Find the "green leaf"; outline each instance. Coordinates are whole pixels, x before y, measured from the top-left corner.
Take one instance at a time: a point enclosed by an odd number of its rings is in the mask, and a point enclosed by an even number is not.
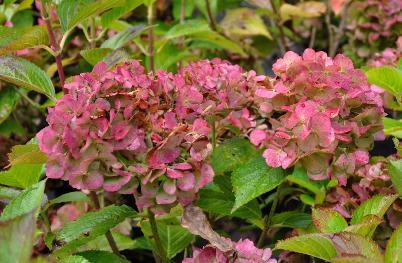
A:
[[[55,91],[52,83],[50,79],[43,70],[34,64],[28,61],[18,57],[10,56],[0,56],[0,80],[6,81],[18,86],[44,94],[50,98],[54,100]]]
[[[0,186],[0,199],[14,199],[20,192],[21,191],[12,188],[6,187],[4,187]]]
[[[93,263],[89,261],[85,258],[81,256],[77,255],[70,255],[61,259],[61,263]]]
[[[48,206],[49,206],[60,203],[73,202],[83,201],[84,202],[89,202],[90,200],[87,195],[79,191],[74,191],[76,192],[70,192],[57,197],[53,199],[48,202]]]
[[[95,212],[89,212],[77,219],[66,224],[63,228],[56,232],[55,237],[56,241],[60,243],[68,243],[54,253],[57,255],[61,255],[73,249],[75,249],[99,236],[105,234],[110,229],[122,222],[128,217],[135,216],[136,212],[128,206],[123,205],[121,206],[112,205]]]
[[[11,151],[12,152],[8,154],[10,165],[25,164],[45,164],[47,160],[47,155],[40,151],[38,144],[26,144],[24,145],[17,145],[12,147]]]
[[[225,37],[214,31],[210,31],[208,32],[202,32],[194,34],[191,35],[191,39],[194,41],[195,40],[200,40],[209,43],[213,44],[214,46],[228,51],[229,52],[238,54],[243,57],[247,57],[248,55],[247,54],[239,44]]]
[[[180,37],[187,36],[197,33],[204,32],[210,32],[211,30],[209,27],[208,23],[204,20],[198,19],[194,19],[190,20],[186,20],[183,24],[177,24],[171,28],[166,33],[164,36],[165,39],[172,39]]]
[[[382,255],[380,250],[377,244],[373,241],[363,236],[354,233],[342,232],[337,234],[336,234],[331,238],[334,245],[339,255],[343,256],[344,255],[357,255],[364,256],[368,258],[382,262]]]
[[[325,187],[325,182],[323,181],[314,181],[309,178],[306,171],[302,166],[296,165],[294,169],[292,174],[287,176],[286,179],[291,182],[296,184],[316,194],[320,193],[321,192],[323,187]]]
[[[92,65],[94,65],[103,60],[112,50],[111,48],[95,48],[91,49],[87,49],[80,51],[80,55],[89,63]]]
[[[14,165],[8,170],[0,172],[0,184],[6,185],[8,186],[22,188],[26,188],[38,182],[41,176],[43,168],[43,165],[33,164],[17,164],[19,165]]]
[[[171,224],[167,222],[164,222],[160,220],[157,220],[157,227],[161,242],[166,252],[167,257],[170,259],[174,258],[177,254],[184,250],[188,245],[190,245],[194,238],[192,234],[187,230],[178,224]],[[140,225],[141,229],[144,234],[148,239],[152,246],[155,247],[154,241],[152,238],[152,233],[149,221],[143,221]]]
[[[57,12],[60,19],[61,27],[62,31],[65,33],[73,28],[90,17],[96,15],[98,15],[112,8],[117,7],[123,6],[125,4],[125,0],[100,0],[96,1],[86,0],[63,0],[57,7]]]
[[[360,223],[349,226],[343,231],[348,232],[349,232],[358,234],[369,238],[373,235],[376,228],[382,221],[382,219],[377,216],[373,215],[368,215],[364,217],[363,218]]]
[[[0,124],[6,120],[14,109],[20,99],[20,96],[16,89],[12,87],[3,87],[0,91]]]
[[[337,253],[335,247],[332,243],[329,235],[323,234],[308,234],[294,237],[285,240],[279,241],[276,245],[275,249],[281,249],[291,251],[308,255],[328,261],[330,261],[333,257],[337,256]]]
[[[312,212],[312,219],[314,224],[318,230],[322,233],[337,233],[343,231],[346,227],[347,229],[348,225],[345,219],[337,211],[330,209],[320,208],[318,209],[313,209]]]
[[[142,235],[142,239],[131,239],[130,237],[120,233],[119,231],[111,230],[112,235],[115,241],[117,246],[120,250],[133,249],[145,249],[152,250],[146,239]],[[79,249],[94,250],[99,250],[112,252],[112,251],[105,235],[102,235],[89,242]],[[127,220],[126,221],[128,224]]]
[[[402,139],[402,120],[398,120],[386,117],[383,117],[382,119],[384,127],[384,132],[386,136],[394,136],[398,138]]]
[[[174,65],[178,63],[179,62],[183,63],[182,64],[182,65],[186,63],[186,61],[193,60],[197,60],[199,57],[195,54],[187,49],[178,48],[176,45],[170,43],[165,45],[164,45],[162,49],[159,50],[157,55],[155,58],[155,69],[169,70],[170,68],[173,72],[175,69]],[[173,57],[172,54],[176,54]]]
[[[354,212],[351,219],[350,224],[356,224],[361,222],[363,218],[367,215],[375,215],[379,217],[380,218],[382,218],[388,209],[396,199],[399,195],[388,195],[384,196],[380,195],[376,195],[362,203]]]
[[[13,134],[20,136],[21,136],[25,135],[25,131],[23,127],[13,118],[9,118],[2,123],[0,123],[0,134],[7,137],[11,136]]]
[[[44,190],[46,181],[44,180],[36,184],[23,191],[6,206],[3,211],[0,217],[0,220],[7,220],[12,219],[27,213],[37,208],[41,205],[44,194]]]
[[[125,45],[134,38],[138,36],[148,28],[145,25],[141,24],[139,25],[130,27],[119,33],[113,36],[102,43],[101,48],[105,48],[116,49],[123,47]]]
[[[301,202],[308,205],[313,206],[315,205],[315,200],[312,196],[305,194],[301,194],[299,197]]]
[[[109,28],[112,22],[116,21],[118,19],[133,10],[139,6],[143,3],[143,0],[126,0],[124,5],[120,7],[116,7],[104,13],[101,18],[101,23],[103,28]]]
[[[120,257],[115,254],[106,251],[96,250],[87,250],[89,251],[85,251],[77,253],[76,254],[88,260],[88,262],[95,263],[128,263],[129,261]]]
[[[384,256],[384,262],[387,263],[398,263],[402,262],[402,225],[400,225],[392,234],[387,244]]]
[[[262,35],[272,40],[272,37],[267,28],[264,22],[260,16],[256,14],[255,10],[248,8],[238,8],[227,11],[225,16],[221,22],[220,21],[220,26],[230,35],[237,37],[242,37]]]
[[[381,66],[383,67],[371,68],[365,72],[368,80],[370,84],[376,85],[384,89],[392,94],[396,97],[398,101],[401,101],[402,91],[402,71],[398,70],[397,68],[393,68],[388,66]]]
[[[29,262],[34,244],[34,239],[36,224],[35,215],[34,217],[35,212],[31,210],[31,212],[23,214],[12,219],[8,221],[0,221],[0,262],[5,263],[25,262]]]
[[[393,185],[401,197],[402,195],[402,159],[398,159],[400,160],[390,160],[388,163],[388,173],[391,178]]]
[[[218,215],[225,216],[229,216],[236,217],[248,220],[255,223],[262,222],[262,215],[257,201],[254,200],[241,207],[232,213],[232,209],[235,203],[235,197],[232,191],[231,183],[229,177],[225,176],[218,176],[214,178],[214,182],[206,187],[200,190],[200,197],[198,201],[198,206],[204,210]],[[259,225],[262,227],[262,224]]]
[[[308,227],[312,222],[312,219],[310,214],[294,211],[287,211],[289,212],[284,212],[276,214],[272,217],[271,222],[271,227],[283,227],[296,228],[300,228],[304,229]]]
[[[243,164],[233,171],[231,178],[234,192],[236,197],[235,204],[232,210],[233,211],[257,197],[273,189],[279,185],[283,180],[285,176],[284,170],[280,168],[272,168],[267,165],[264,158],[262,156],[258,156],[254,158]]]
[[[251,144],[248,140],[240,138],[234,138],[216,147],[211,156],[211,163],[216,174],[221,174],[225,172],[233,171],[237,167],[258,155],[258,153],[254,145]]]
[[[13,52],[25,49],[30,48],[38,47],[44,45],[48,45],[49,41],[46,26],[42,25],[37,25],[39,26],[34,26],[26,28],[20,29],[4,27],[0,27],[0,35],[6,38],[0,41],[0,56],[12,53]]]
[[[122,48],[114,50],[106,56],[103,60],[106,64],[108,69],[112,68],[116,65],[130,60],[130,55],[123,49]]]

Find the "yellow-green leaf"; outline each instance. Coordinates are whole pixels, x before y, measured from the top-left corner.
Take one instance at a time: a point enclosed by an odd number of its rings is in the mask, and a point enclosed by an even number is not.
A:
[[[337,233],[343,231],[346,227],[347,229],[348,225],[346,221],[341,214],[340,214],[336,211],[332,209],[320,208],[316,209],[313,209],[312,214],[312,219],[314,224],[320,232],[325,233]]]
[[[281,249],[291,251],[308,255],[328,261],[330,261],[333,257],[337,256],[337,252],[331,240],[327,234],[307,234],[303,235],[294,237],[279,241],[276,245],[275,249]]]
[[[386,195],[384,196],[380,195],[376,195],[362,203],[354,212],[351,219],[350,224],[355,224],[360,223],[365,216],[370,215],[375,215],[379,217],[380,218],[382,218],[388,209],[396,199],[399,195]]]
[[[313,1],[306,1],[299,3],[296,5],[288,4],[286,3],[281,5],[280,10],[279,10],[281,18],[283,22],[288,20],[294,17],[310,18],[317,17],[321,16],[326,11],[326,7],[324,3],[323,2]]]
[[[48,37],[47,28],[43,25],[37,25],[39,26],[34,26],[26,28],[20,29],[11,28],[5,27],[0,27],[0,35],[9,41],[4,41],[4,38],[0,43],[0,56],[3,55],[9,54],[13,52],[29,48],[38,47],[44,45],[48,45],[49,42]]]
[[[237,8],[239,9],[228,10],[224,18],[220,23],[220,25],[223,29],[225,31],[231,36],[236,37],[243,37],[261,35],[266,37],[272,39],[271,35],[268,30],[264,22],[260,16],[255,13],[255,11],[249,8]]]
[[[8,154],[10,165],[23,164],[42,164],[46,163],[47,159],[47,155],[40,151],[39,146],[36,144],[26,144],[24,145],[17,145],[12,147],[11,151],[12,152]]]

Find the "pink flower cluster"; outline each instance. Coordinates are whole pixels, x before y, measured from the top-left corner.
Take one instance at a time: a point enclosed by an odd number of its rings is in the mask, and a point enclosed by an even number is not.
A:
[[[386,48],[383,52],[373,54],[369,61],[367,62],[367,66],[371,68],[386,66],[396,67],[399,61],[402,57],[402,36],[400,36],[395,44],[395,48],[390,48],[392,47]],[[390,108],[392,109],[395,104],[395,97],[391,94],[387,92],[382,88],[375,85],[371,85],[371,89],[381,94],[383,98],[384,106],[386,108]]]
[[[370,162],[363,165],[359,165],[355,170],[354,176],[350,178],[349,183],[351,187],[346,187],[348,188],[338,186],[332,189],[326,196],[326,202],[325,206],[330,207],[336,210],[346,218],[350,218],[354,210],[363,202],[376,194],[385,195],[395,194],[396,190],[392,187],[392,183],[388,174],[388,167],[387,169],[388,160],[393,160],[398,159],[397,155],[370,161]],[[402,223],[402,209],[397,203],[388,210],[387,214],[389,221],[391,227],[395,229]]]
[[[349,41],[348,45],[345,46],[345,50],[348,55],[357,54],[359,58],[368,59],[371,54],[385,49],[384,48],[392,46],[401,33],[402,21],[402,3],[398,0],[390,0],[386,1],[380,0],[364,0],[362,1],[354,1],[349,8],[350,11],[348,15],[349,19],[347,27],[347,33]]]
[[[389,47],[382,51],[383,52],[373,54],[373,55],[367,63],[368,68],[369,67],[380,67],[386,65],[393,66],[397,65],[398,61],[402,58],[402,36],[401,36],[397,39],[396,43],[396,47],[394,48]]]
[[[324,53],[307,49],[302,57],[290,51],[272,66],[278,77],[274,79],[256,75],[254,71],[244,72],[240,67],[219,59],[207,60],[191,63],[176,74],[160,71],[155,74],[144,74],[144,68],[136,61],[121,65],[113,70],[108,70],[103,62],[96,65],[92,73],[82,73],[64,87],[69,90],[49,112],[48,120],[49,126],[37,134],[41,150],[49,156],[46,172],[48,177],[66,180],[76,189],[103,190],[111,192],[134,193],[139,208],[151,207],[156,213],[162,213],[179,202],[185,206],[193,201],[198,190],[213,180],[214,172],[208,161],[214,142],[220,143],[234,135],[230,132],[234,127],[245,136],[249,136],[252,143],[264,149],[263,155],[269,166],[287,168],[299,160],[306,167],[310,176],[317,179],[335,176],[344,180],[352,171],[351,167],[356,169],[368,162],[367,152],[373,141],[373,134],[381,129],[380,118],[383,114],[381,97],[371,90],[363,73],[355,69],[349,59],[341,55],[331,59]]]
[[[37,136],[41,150],[49,156],[45,174],[50,178],[68,180],[72,186],[78,189],[84,189],[95,190],[101,188],[111,192],[121,190],[123,186],[133,185],[131,170],[148,149],[145,143],[146,115],[156,111],[158,107],[159,101],[152,86],[152,79],[144,73],[144,69],[135,61],[107,73],[105,63],[97,64],[92,73],[85,73],[74,77],[73,81],[64,86],[70,91],[60,99],[54,108],[49,109],[49,114],[47,119],[49,126],[39,132]],[[132,162],[127,164],[128,158]]]
[[[210,121],[219,124],[229,123],[239,128],[252,126],[253,122],[248,111],[241,106],[250,100],[243,94],[252,94],[252,89],[259,80],[253,71],[245,73],[240,67],[218,59],[194,62],[176,74],[159,71],[154,75],[144,73],[144,68],[136,61],[122,65],[111,71],[107,70],[106,64],[102,62],[96,65],[93,72],[75,76],[73,81],[64,86],[70,91],[58,101],[55,107],[49,110],[48,121],[49,125],[37,135],[41,150],[49,156],[46,171],[47,177],[67,180],[74,188],[94,190],[103,189],[110,192],[135,193],[138,208],[152,207],[155,213],[162,213],[179,202],[184,205],[191,203],[200,188],[212,181],[214,174],[213,170],[206,160],[212,150]]]
[[[287,168],[300,160],[313,179],[323,179],[334,175],[344,184],[346,175],[354,172],[349,165],[353,167],[368,163],[368,152],[373,142],[373,134],[381,130],[380,119],[383,113],[381,96],[371,90],[363,72],[354,68],[352,61],[341,54],[332,59],[323,52],[316,52],[311,49],[306,49],[301,57],[292,51],[285,53],[284,58],[278,60],[273,66],[274,73],[278,76],[269,86],[257,88],[255,94],[255,102],[259,109],[260,115],[266,118],[264,122],[256,121],[260,124],[250,133],[250,139],[253,144],[266,148],[263,154],[268,166]]]
[[[246,239],[244,240],[240,240],[236,243],[233,244],[235,252],[226,253],[221,251],[217,248],[210,245],[206,246],[202,249],[194,248],[193,257],[184,259],[182,263],[216,262],[217,263],[227,263],[231,262],[236,263],[276,263],[277,261],[271,258],[272,252],[270,248],[263,249],[259,249],[255,247],[252,241]]]

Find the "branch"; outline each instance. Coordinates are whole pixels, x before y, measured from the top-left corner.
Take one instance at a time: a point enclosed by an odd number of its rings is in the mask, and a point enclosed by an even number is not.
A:
[[[41,2],[42,6],[41,10],[41,14],[42,18],[45,22],[47,29],[50,43],[51,47],[54,52],[55,56],[55,60],[57,67],[59,77],[60,81],[60,84],[63,89],[64,94],[68,94],[68,90],[64,88],[65,78],[64,71],[62,63],[61,51],[59,43],[57,43],[54,30],[53,29],[51,23],[51,18],[49,14],[46,9],[46,6],[43,0]]]
[[[273,0],[270,0],[271,7],[274,14],[277,14],[277,17],[271,20],[276,27],[278,28],[279,32],[279,38],[278,45],[280,49],[282,54],[289,50],[289,47],[287,46],[285,32],[284,34],[283,26],[281,22],[281,19],[279,11],[277,9]]]
[[[154,5],[152,0],[151,2],[148,6],[148,28],[149,26],[148,33],[148,53],[149,59],[150,71],[155,71],[154,62],[154,38],[153,29],[154,11]]]
[[[183,24],[184,23],[185,15],[185,0],[181,0],[180,13],[180,24]]]
[[[334,38],[332,26],[331,21],[331,9],[329,0],[325,0],[326,7],[325,18],[325,23],[327,28],[328,34],[328,53],[331,57],[333,56],[332,54],[333,50]]]
[[[269,214],[264,218],[264,227],[262,232],[259,238],[257,243],[257,247],[262,247],[263,243],[264,242],[269,230],[270,224],[271,226],[271,221],[276,209],[279,202],[280,196],[281,185],[279,185],[277,189],[275,199],[274,197],[273,203],[270,210]]]
[[[345,30],[347,22],[347,14],[349,7],[349,5],[350,1],[346,3],[342,11],[340,24],[336,31],[336,34],[334,40],[333,49],[329,51],[331,52],[328,54],[332,57],[334,56],[338,48],[340,42]]]
[[[214,18],[212,14],[210,5],[209,0],[205,0],[206,7],[207,13],[209,19],[209,23],[212,30],[217,31],[216,23]]]
[[[95,18],[93,17],[91,17],[90,22],[90,44],[91,48],[95,48],[96,46],[96,29]]]
[[[309,46],[309,48],[313,48],[315,43],[316,35],[316,27],[313,25],[312,27],[310,39]]]

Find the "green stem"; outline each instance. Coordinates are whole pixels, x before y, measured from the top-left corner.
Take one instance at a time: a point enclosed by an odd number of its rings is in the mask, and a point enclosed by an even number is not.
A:
[[[276,209],[279,202],[280,196],[281,185],[279,185],[276,192],[275,198],[274,198],[272,206],[269,213],[264,219],[264,227],[262,232],[259,238],[257,243],[257,247],[262,247],[266,237],[268,233],[272,218],[274,214]]]
[[[157,253],[160,258],[161,262],[168,262],[166,258],[166,253],[163,247],[158,231],[155,217],[154,213],[149,209],[148,210],[148,217],[150,222],[153,239],[154,239],[157,252]],[[157,260],[159,259],[154,259]]]
[[[209,23],[212,30],[217,31],[217,29],[214,17],[213,17],[210,5],[209,0],[205,0],[206,7],[207,13],[209,19]]]
[[[90,44],[91,48],[95,48],[96,46],[96,29],[95,18],[93,17],[91,17],[90,22]]]
[[[120,253],[116,243],[110,231],[111,230],[108,230],[105,235],[110,247],[114,254],[118,255],[118,256],[122,257],[122,255]],[[90,197],[97,211],[98,210],[100,209],[100,205],[99,200],[97,194],[93,191],[90,192]]]
[[[275,4],[273,0],[270,0],[270,4],[275,15],[276,14],[278,15],[271,20],[274,25],[278,28],[279,32],[279,36],[278,45],[280,49],[282,54],[289,50],[289,47],[287,46],[285,34],[283,29],[283,25],[281,21],[280,11],[279,13],[278,11]]]
[[[20,91],[17,87],[16,89],[17,93],[18,93],[30,104],[34,107],[41,110],[41,105],[35,102],[31,99],[29,98],[27,94],[22,91]]]
[[[211,133],[212,139],[212,148],[215,149],[216,145],[216,129],[215,120],[213,120],[212,123],[212,135]]]
[[[325,21],[328,33],[328,53],[331,57],[331,53],[333,52],[334,38],[333,30],[331,22],[331,8],[329,0],[326,0],[325,2],[326,6]]]
[[[148,51],[150,71],[153,71],[153,73],[155,69],[154,64],[154,36],[153,32],[154,12],[154,4],[152,0],[148,7],[148,28],[149,26],[148,33]]]

